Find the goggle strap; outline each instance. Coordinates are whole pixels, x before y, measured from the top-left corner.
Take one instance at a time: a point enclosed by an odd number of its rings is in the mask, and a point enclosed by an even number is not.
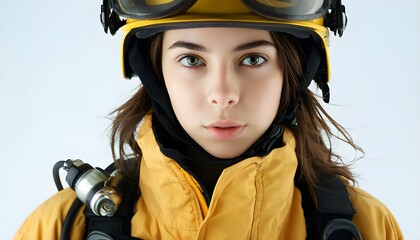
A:
[[[347,24],[347,19],[345,7],[346,6],[342,5],[341,0],[333,0],[331,1],[330,12],[326,15],[325,20],[325,26],[329,28],[336,36],[338,32],[338,34],[340,38],[343,34]]]
[[[111,8],[108,0],[103,0],[103,4],[101,5],[101,9],[100,20],[104,29],[105,33],[108,33],[108,29],[112,36],[113,35],[117,32],[118,29],[126,24],[126,20],[121,20],[121,19],[117,13]]]

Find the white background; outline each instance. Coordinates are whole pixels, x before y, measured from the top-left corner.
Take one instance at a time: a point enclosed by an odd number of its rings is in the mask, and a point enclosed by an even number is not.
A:
[[[10,239],[30,212],[56,191],[51,172],[54,164],[59,160],[71,158],[80,158],[96,166],[105,167],[111,162],[107,128],[111,122],[107,117],[108,113],[121,104],[133,94],[139,80],[124,81],[120,72],[120,35],[112,37],[104,34],[99,21],[100,1],[9,1],[2,0],[0,19],[0,175],[1,190],[0,205],[0,239]],[[327,107],[331,114],[350,131],[355,141],[364,148],[366,156],[352,166],[358,177],[359,186],[374,195],[386,204],[398,220],[406,239],[420,239],[420,189],[419,185],[420,153],[420,89],[420,25],[419,2],[414,0],[400,1],[378,0],[366,1],[355,0],[344,2],[347,8],[349,24],[343,38],[331,37],[332,78],[330,86],[332,91],[331,104]],[[353,152],[340,148],[346,156],[353,157]]]

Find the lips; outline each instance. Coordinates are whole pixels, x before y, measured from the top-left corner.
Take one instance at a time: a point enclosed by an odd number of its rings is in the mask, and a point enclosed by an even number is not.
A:
[[[245,129],[246,125],[232,120],[220,120],[216,121],[211,123],[212,124],[205,125],[205,129],[210,133],[210,135],[217,139],[222,140],[230,140],[235,138],[241,134],[244,129]]]

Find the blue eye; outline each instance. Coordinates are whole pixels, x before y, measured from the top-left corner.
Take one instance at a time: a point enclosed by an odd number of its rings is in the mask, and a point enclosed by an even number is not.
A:
[[[191,67],[203,65],[203,61],[197,57],[191,56],[184,56],[179,62],[183,65],[189,67]]]
[[[260,65],[267,61],[266,59],[260,56],[256,55],[251,55],[249,56],[248,56],[241,61],[241,64],[249,66],[255,66]]]

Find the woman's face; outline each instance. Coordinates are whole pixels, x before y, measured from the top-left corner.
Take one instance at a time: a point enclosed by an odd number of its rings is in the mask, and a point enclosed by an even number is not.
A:
[[[255,141],[259,139],[272,123],[278,110],[283,82],[283,75],[279,66],[279,59],[271,37],[269,31],[235,28],[197,28],[193,29],[170,30],[164,33],[162,55],[162,67],[164,79],[174,111],[180,123],[186,132],[203,148],[212,155],[219,158],[234,158],[246,151]]]

